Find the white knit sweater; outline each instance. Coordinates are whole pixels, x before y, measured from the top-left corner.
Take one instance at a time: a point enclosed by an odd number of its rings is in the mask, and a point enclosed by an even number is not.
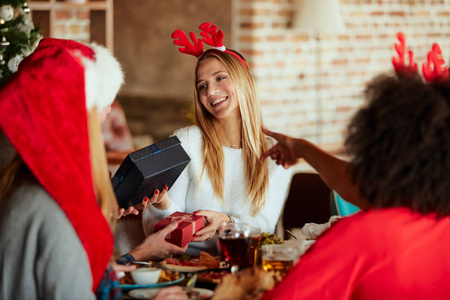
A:
[[[192,213],[198,210],[209,210],[226,213],[236,220],[244,222],[252,226],[260,227],[263,232],[270,232],[274,231],[284,203],[291,176],[291,169],[286,170],[269,159],[269,188],[265,205],[255,217],[251,216],[251,206],[245,202],[247,190],[243,154],[242,150],[223,147],[225,162],[224,203],[214,195],[212,184],[206,173],[200,178],[202,166],[202,135],[200,129],[196,125],[177,130],[174,134],[180,139],[183,147],[192,160],[168,192],[171,203],[170,209],[160,210],[151,206],[144,214],[144,223],[146,227],[146,234],[150,233],[155,223],[176,211]],[[194,242],[190,243],[187,254],[198,255],[201,249],[213,253],[217,253],[217,238],[203,242]]]

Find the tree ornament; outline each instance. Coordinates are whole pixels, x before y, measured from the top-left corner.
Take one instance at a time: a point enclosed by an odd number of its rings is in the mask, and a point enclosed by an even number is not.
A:
[[[1,19],[7,22],[8,21],[12,20],[14,16],[14,10],[12,6],[10,5],[2,5],[4,6],[0,6],[0,19]]]
[[[0,62],[0,87],[2,87],[5,82],[13,73],[17,69],[17,65],[20,59],[22,59],[31,53],[36,47],[39,41],[42,37],[39,28],[35,28],[31,17],[30,9],[28,5],[29,0],[0,0],[0,52],[3,58]]]
[[[5,46],[3,47],[8,46],[11,44],[6,40],[6,39],[4,35],[3,37],[2,35],[1,46]]]
[[[30,14],[30,7],[29,9],[28,4],[29,3],[25,2],[22,7],[23,11],[28,14],[29,12]]]

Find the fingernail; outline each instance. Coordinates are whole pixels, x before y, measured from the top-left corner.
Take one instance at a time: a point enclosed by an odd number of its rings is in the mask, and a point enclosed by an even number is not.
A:
[[[148,202],[149,198],[147,197],[145,197],[144,200],[145,203]]]
[[[165,186],[164,189],[166,192],[168,190],[168,186]]]
[[[158,195],[159,194],[159,190],[156,190],[155,193],[155,195]]]
[[[198,212],[199,211],[194,211],[193,213],[195,216]]]

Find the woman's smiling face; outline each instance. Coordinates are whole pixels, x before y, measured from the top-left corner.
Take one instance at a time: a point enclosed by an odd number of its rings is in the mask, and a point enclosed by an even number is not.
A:
[[[215,118],[220,119],[226,118],[238,109],[239,105],[236,93],[236,89],[233,81],[223,65],[215,58],[207,58],[197,67],[197,82],[196,86],[198,94],[198,99],[208,112],[212,114]]]

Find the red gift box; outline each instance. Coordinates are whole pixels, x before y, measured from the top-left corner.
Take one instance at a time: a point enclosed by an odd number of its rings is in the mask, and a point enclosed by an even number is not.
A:
[[[187,213],[181,212],[175,212],[162,220],[158,222],[154,225],[154,233],[165,227],[175,220],[181,220],[176,229],[167,235],[165,239],[169,242],[178,246],[183,247],[190,242],[195,239],[195,233],[199,230],[205,226],[205,220],[204,216],[199,216]]]

